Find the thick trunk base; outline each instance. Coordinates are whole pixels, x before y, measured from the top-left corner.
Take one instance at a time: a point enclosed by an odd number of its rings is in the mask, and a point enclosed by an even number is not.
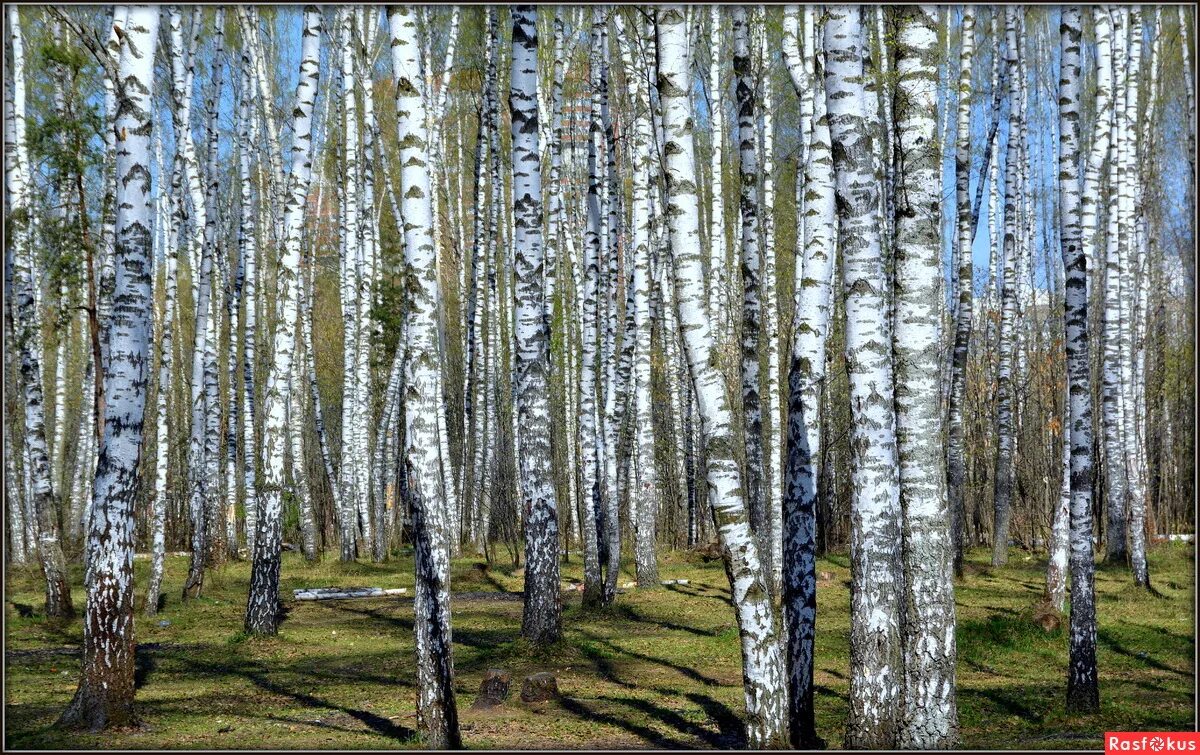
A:
[[[133,689],[121,691],[112,686],[98,688],[84,680],[81,684],[74,697],[57,722],[59,726],[75,729],[85,729],[93,734],[111,728],[121,728],[137,726],[140,722],[135,714],[133,704]]]

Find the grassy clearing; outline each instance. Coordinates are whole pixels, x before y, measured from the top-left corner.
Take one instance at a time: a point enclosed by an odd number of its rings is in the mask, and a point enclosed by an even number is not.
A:
[[[9,569],[6,587],[6,746],[10,748],[131,749],[186,748],[391,748],[416,745],[411,601],[393,598],[303,603],[290,602],[292,588],[330,585],[412,587],[411,555],[384,564],[324,562],[309,566],[291,552],[285,555],[282,587],[289,612],[276,639],[251,639],[240,633],[249,565],[229,564],[210,575],[202,598],[184,605],[178,598],[187,563],[183,557],[168,560],[167,603],[157,619],[137,619],[140,729],[92,735],[63,731],[53,724],[77,685],[79,658],[66,652],[82,643],[81,622],[56,628],[41,616],[41,586],[36,568]],[[642,592],[629,589],[607,612],[582,612],[577,593],[564,593],[565,638],[555,647],[536,652],[519,638],[521,601],[462,595],[454,603],[456,684],[465,743],[471,748],[725,748],[742,746],[739,641],[722,565],[693,554],[663,554],[662,579],[687,578],[691,583]],[[1151,550],[1150,567],[1158,596],[1136,590],[1126,569],[1099,567],[1097,574],[1102,713],[1093,717],[1069,716],[1063,710],[1067,640],[1065,628],[1047,632],[1033,620],[1033,606],[1041,596],[1045,561],[1014,549],[1008,567],[992,571],[983,550],[970,553],[967,576],[958,588],[959,706],[965,747],[1098,748],[1105,730],[1179,730],[1191,727],[1194,701],[1194,550],[1178,542]],[[842,742],[848,684],[848,556],[835,554],[820,560],[816,695],[818,733],[835,747]],[[457,593],[519,591],[522,577],[510,567],[476,568],[477,560],[455,561],[452,582]],[[470,710],[485,670],[502,667],[513,674],[514,689],[505,707],[485,713]],[[563,701],[528,706],[518,700],[520,679],[539,670],[556,673]],[[579,558],[573,556],[563,578],[580,578]],[[145,586],[148,562],[136,561],[137,585]],[[33,616],[22,617],[15,604],[34,607]],[[83,607],[83,592],[75,589],[75,605]]]

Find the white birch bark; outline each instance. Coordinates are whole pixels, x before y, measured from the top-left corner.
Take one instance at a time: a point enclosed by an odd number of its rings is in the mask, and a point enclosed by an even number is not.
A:
[[[729,312],[728,251],[725,224],[725,209],[723,193],[725,122],[725,103],[721,72],[722,52],[722,24],[723,8],[715,4],[709,7],[711,59],[708,82],[710,101],[712,152],[710,167],[712,192],[708,289],[708,311],[710,322],[715,323],[718,334]]]
[[[603,149],[603,131],[601,123],[600,67],[601,45],[604,17],[602,9],[594,8],[591,30],[591,87],[592,95],[587,162],[588,183],[584,265],[585,269],[582,302],[582,333],[580,397],[580,431],[582,435],[584,560],[584,588],[583,601],[585,606],[598,605],[602,600],[602,594],[598,523],[598,511],[603,509],[603,497],[607,492],[603,484],[603,433],[599,418],[597,352],[601,338],[599,303],[600,289],[600,263],[602,240],[600,157]]]
[[[800,72],[812,75],[792,78],[799,96],[806,89],[814,111],[802,182],[806,188],[803,229],[799,250],[803,255],[794,295],[795,316],[788,374],[789,395],[783,541],[783,599],[786,634],[792,747],[805,749],[824,746],[815,729],[814,680],[816,613],[817,482],[820,474],[821,403],[825,388],[826,344],[831,325],[831,302],[836,236],[836,210],[829,127],[824,90],[811,91],[811,82],[823,82],[824,72],[810,41]]]
[[[889,311],[884,294],[885,281],[878,215],[879,190],[878,161],[874,156],[872,119],[876,109],[867,102],[863,58],[864,31],[862,10],[840,7],[829,10],[824,29],[825,79],[840,222],[838,248],[843,260],[843,288],[846,314],[845,345],[851,404],[851,546],[852,560],[850,682],[850,706],[845,745],[854,748],[891,747],[898,743],[903,659],[900,621],[901,601],[895,586],[903,584],[898,473],[890,337],[884,315]]]
[[[248,82],[254,67],[249,58],[254,46],[243,45],[243,95],[239,105],[241,116],[239,136],[242,140],[238,154],[239,166],[239,222],[238,237],[239,253],[244,265],[242,334],[243,360],[241,403],[244,501],[244,539],[248,553],[253,555],[257,526],[258,487],[256,467],[259,451],[255,436],[257,410],[255,373],[257,364],[258,324],[257,320],[258,286],[258,235],[260,230],[253,204],[252,189],[253,178],[251,158],[255,143],[252,136],[254,94]]]
[[[414,284],[410,290],[407,332],[405,461],[416,551],[415,625],[418,663],[417,727],[426,745],[435,749],[461,748],[454,691],[451,642],[449,553],[446,537],[448,515],[438,500],[438,492],[443,486],[442,469],[437,451],[436,409],[442,401],[442,378],[438,355],[435,311],[440,301],[435,245],[432,236],[430,169],[425,159],[428,147],[426,104],[418,89],[420,79],[415,15],[408,9],[394,5],[388,8],[400,154],[406,266]]]
[[[1129,507],[1129,556],[1136,586],[1146,587],[1150,585],[1146,556],[1145,512],[1146,506],[1144,454],[1139,426],[1146,405],[1140,379],[1139,361],[1144,360],[1144,342],[1138,335],[1139,303],[1144,312],[1146,280],[1139,274],[1146,251],[1138,241],[1137,222],[1142,166],[1146,151],[1138,139],[1138,123],[1144,116],[1139,107],[1143,27],[1140,7],[1132,6],[1129,12],[1130,34],[1122,139],[1127,142],[1122,170],[1124,175],[1119,201],[1121,220],[1120,246],[1126,275],[1122,280],[1121,335],[1122,379],[1125,402],[1123,421]]]
[[[1092,538],[1092,428],[1087,306],[1087,259],[1082,250],[1078,169],[1079,161],[1080,41],[1080,11],[1072,7],[1063,10],[1060,28],[1062,49],[1059,94],[1060,147],[1059,152],[1060,241],[1065,271],[1065,318],[1070,421],[1071,470],[1070,539],[1071,602],[1067,704],[1067,709],[1076,712],[1096,711],[1099,706],[1098,677],[1096,662],[1096,610],[1094,594],[1094,560]],[[1107,49],[1100,48],[1097,57],[1098,68],[1109,65]],[[1104,14],[1098,8],[1093,14]]]
[[[632,102],[635,109],[632,126],[632,201],[629,252],[632,268],[631,284],[633,328],[625,337],[634,341],[633,382],[633,452],[637,463],[630,507],[635,539],[635,558],[637,583],[640,588],[658,587],[658,571],[656,537],[658,507],[654,428],[651,413],[651,345],[650,280],[651,246],[650,187],[652,151],[655,147],[649,91],[649,68],[648,53],[635,37],[621,33],[623,59],[632,91]]]
[[[1018,307],[1022,235],[1018,213],[1021,168],[1019,135],[1023,116],[1020,93],[1020,77],[1017,72],[1017,17],[1022,10],[1009,6],[1005,11],[1005,27],[1009,76],[1010,114],[1010,132],[1005,163],[1003,273],[1001,319],[998,333],[999,361],[996,384],[997,456],[994,489],[993,557],[992,562],[995,567],[1007,563],[1008,540],[1013,480],[1013,458],[1015,446],[1014,411],[1014,363],[1017,351]]]
[[[133,594],[134,510],[140,491],[144,419],[150,360],[149,347],[153,302],[151,294],[151,266],[153,222],[150,163],[153,78],[160,9],[152,6],[131,6],[123,29],[117,86],[116,199],[113,305],[107,330],[109,335],[108,368],[105,372],[104,432],[100,443],[93,506],[87,529],[89,555],[86,578],[87,597],[84,624],[83,670],[77,692],[60,719],[60,724],[97,731],[110,726],[126,726],[134,722],[133,707],[135,680]]]
[[[696,194],[694,143],[694,120],[686,95],[690,89],[686,26],[680,6],[663,6],[657,12],[658,89],[665,133],[667,215],[677,294],[676,301],[691,380],[698,401],[706,452],[708,490],[740,631],[747,716],[747,744],[753,748],[783,747],[786,743],[786,685],[778,635],[763,568],[744,501],[739,471],[733,452],[735,443],[729,406],[719,372],[712,361],[713,338],[706,307],[703,264],[699,241],[699,212]]]
[[[22,29],[17,5],[7,7],[8,35],[13,61],[11,96],[5,119],[5,180],[9,198],[7,219],[12,231],[14,295],[14,322],[24,399],[24,448],[27,452],[24,468],[31,487],[26,496],[27,524],[37,540],[37,552],[45,579],[46,617],[68,619],[74,615],[58,527],[53,510],[50,463],[46,439],[43,392],[41,322],[35,296],[34,252],[30,227],[33,215],[33,181],[26,140],[26,88]]]
[[[973,223],[970,194],[971,152],[971,110],[974,99],[972,88],[972,65],[974,53],[975,9],[965,5],[962,17],[960,67],[958,85],[957,131],[955,160],[956,238],[956,257],[953,263],[957,271],[955,298],[957,302],[955,317],[948,411],[947,485],[952,529],[954,572],[961,575],[965,533],[965,501],[966,465],[964,415],[963,409],[966,399],[966,371],[974,309],[973,293],[974,277],[972,261]]]
[[[779,353],[780,327],[780,306],[777,287],[774,212],[774,146],[773,105],[765,11],[760,17],[757,52],[762,98],[761,148],[762,156],[762,197],[763,205],[761,218],[763,275],[762,280],[763,315],[762,322],[766,353],[767,372],[762,402],[764,474],[764,503],[767,515],[767,535],[770,549],[769,570],[769,588],[778,601],[782,582],[782,482],[781,453],[783,445]]]
[[[743,290],[742,303],[740,374],[746,456],[745,469],[746,505],[768,580],[768,590],[772,588],[772,549],[765,491],[764,454],[760,359],[762,315],[761,284],[762,252],[760,242],[758,188],[759,176],[756,121],[757,110],[755,73],[751,69],[750,23],[745,7],[737,7],[732,12],[734,48],[733,59],[737,94],[741,224],[740,253]]]
[[[516,316],[515,349],[517,406],[521,453],[518,458],[525,537],[526,568],[522,636],[537,644],[553,643],[561,634],[558,519],[551,465],[551,432],[549,402],[549,326],[547,322],[542,234],[541,180],[537,98],[538,90],[536,8],[532,6],[515,6],[512,11],[512,66],[510,78],[510,107],[512,115],[512,172],[515,224],[514,246],[516,282],[515,295]]]
[[[943,452],[940,392],[941,172],[938,136],[937,30],[934,7],[908,6],[895,10],[898,33],[894,114],[898,151],[904,156],[895,179],[899,190],[895,199],[895,319],[893,329],[893,360],[895,365],[896,436],[899,464],[900,500],[903,517],[904,597],[904,710],[899,745],[913,749],[947,749],[957,744],[958,734],[955,670],[956,659],[953,548]],[[962,283],[970,285],[969,271]]]
[[[277,320],[274,328],[272,356],[265,389],[263,436],[264,480],[260,489],[250,587],[245,618],[245,631],[254,634],[273,634],[277,632],[280,561],[282,542],[282,495],[286,436],[286,417],[295,344],[301,239],[312,172],[313,138],[313,114],[319,78],[319,56],[322,31],[322,13],[316,6],[305,6],[301,48],[300,73],[293,108],[293,138],[288,200],[285,205],[283,249],[277,274]]]
[[[1124,152],[1127,143],[1123,135],[1126,77],[1127,9],[1110,8],[1113,30],[1112,56],[1114,109],[1109,150],[1109,175],[1107,233],[1104,268],[1103,367],[1102,419],[1104,433],[1106,537],[1106,560],[1113,563],[1125,563],[1128,556],[1126,529],[1126,474],[1123,443],[1123,386],[1121,370],[1121,290],[1124,273],[1120,248],[1120,186],[1126,180]]]

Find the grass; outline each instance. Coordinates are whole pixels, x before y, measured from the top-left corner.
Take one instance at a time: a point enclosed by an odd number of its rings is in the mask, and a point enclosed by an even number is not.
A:
[[[295,603],[290,600],[292,588],[334,585],[413,587],[410,553],[385,564],[325,562],[309,565],[290,552],[284,558],[282,593],[289,609],[277,638],[248,638],[241,629],[249,565],[234,562],[210,573],[203,598],[184,604],[178,600],[187,559],[168,560],[165,606],[156,620],[137,617],[139,729],[93,734],[65,731],[54,724],[75,689],[79,667],[82,622],[56,627],[41,615],[42,591],[36,568],[9,568],[6,589],[6,743],[7,748],[116,749],[201,748],[321,749],[415,747],[415,675],[410,601],[395,598]],[[472,748],[726,748],[743,746],[739,643],[723,567],[694,553],[664,553],[661,578],[691,582],[648,591],[627,590],[608,611],[583,612],[576,592],[564,593],[564,640],[538,651],[519,638],[521,602],[480,595],[521,589],[521,574],[510,567],[476,568],[477,560],[455,560],[452,577],[454,600],[455,683],[465,744]],[[1136,589],[1126,568],[1097,568],[1101,712],[1091,717],[1064,713],[1067,630],[1046,631],[1033,620],[1044,579],[1045,560],[1013,549],[1008,567],[992,570],[983,549],[969,554],[966,578],[958,585],[958,696],[963,745],[970,748],[1100,748],[1103,731],[1184,730],[1192,727],[1194,702],[1194,553],[1191,544],[1176,543],[1153,548],[1149,563],[1157,594]],[[820,560],[816,688],[817,732],[835,747],[843,740],[848,688],[848,555],[834,554]],[[488,668],[510,670],[515,686],[505,706],[485,713],[469,709]],[[554,672],[563,695],[561,702],[527,705],[518,700],[520,679],[539,670]],[[148,561],[135,561],[139,590],[146,584]],[[578,559],[563,567],[564,579],[581,577]],[[14,604],[35,607],[32,617],[21,617]],[[75,588],[75,606],[83,607],[83,589]],[[633,581],[632,564],[621,581]]]

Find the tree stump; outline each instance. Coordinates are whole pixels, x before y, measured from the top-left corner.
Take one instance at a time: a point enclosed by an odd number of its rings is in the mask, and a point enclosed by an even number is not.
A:
[[[501,669],[488,669],[481,683],[479,694],[472,705],[472,709],[482,709],[500,706],[508,697],[510,685],[510,673]]]
[[[559,693],[555,676],[547,672],[539,672],[526,677],[523,682],[520,698],[524,702],[541,702],[558,699]]]

